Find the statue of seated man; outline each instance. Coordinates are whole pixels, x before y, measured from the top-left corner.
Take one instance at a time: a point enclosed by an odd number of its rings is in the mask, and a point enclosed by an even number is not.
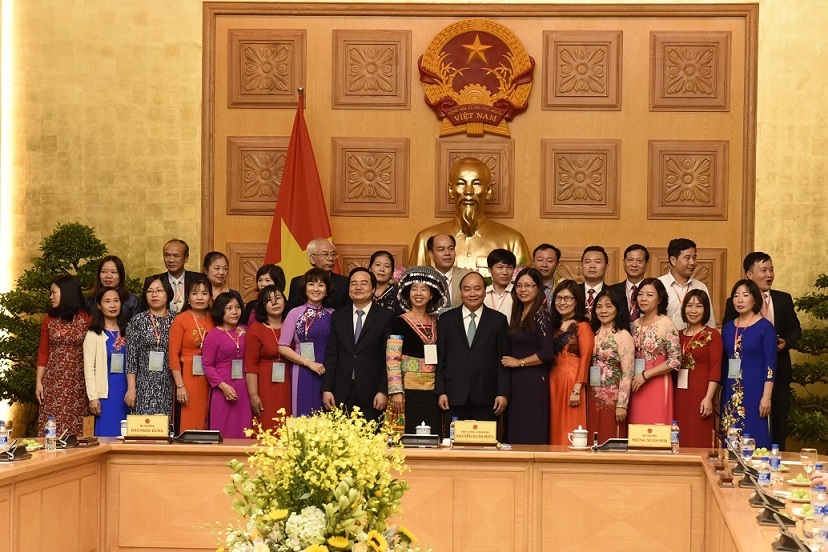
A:
[[[438,234],[448,234],[454,236],[456,241],[456,266],[481,272],[488,277],[487,255],[493,250],[499,248],[506,249],[514,253],[519,265],[531,262],[530,252],[524,236],[517,230],[489,219],[484,212],[485,203],[492,195],[490,170],[483,162],[475,158],[468,157],[459,160],[451,169],[448,187],[449,195],[455,206],[456,211],[453,220],[429,227],[419,232],[415,239],[409,261],[409,266],[424,265],[431,265],[427,247],[427,239]]]

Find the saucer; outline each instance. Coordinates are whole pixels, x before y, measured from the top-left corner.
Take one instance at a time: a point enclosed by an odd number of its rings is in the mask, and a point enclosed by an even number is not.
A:
[[[569,450],[576,451],[589,451],[593,449],[590,446],[582,447],[568,446]]]
[[[810,487],[811,485],[811,481],[801,482],[794,479],[789,479],[785,482],[793,486],[804,487]]]

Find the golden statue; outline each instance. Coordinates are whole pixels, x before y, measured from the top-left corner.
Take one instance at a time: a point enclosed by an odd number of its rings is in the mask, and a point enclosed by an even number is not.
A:
[[[456,212],[454,218],[450,221],[432,226],[419,232],[415,239],[408,266],[425,265],[433,266],[426,243],[430,237],[440,234],[448,234],[456,239],[456,266],[481,272],[488,276],[487,256],[493,249],[502,248],[514,252],[519,264],[531,262],[531,255],[524,236],[519,232],[505,225],[490,220],[484,213],[485,202],[492,196],[490,171],[486,165],[478,159],[468,157],[460,160],[452,167],[448,187],[449,195],[455,206]]]

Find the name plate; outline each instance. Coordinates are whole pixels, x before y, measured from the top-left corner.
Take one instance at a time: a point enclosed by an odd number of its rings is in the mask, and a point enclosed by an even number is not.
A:
[[[95,416],[84,416],[83,420],[83,424],[82,437],[90,437],[95,435]]]
[[[165,415],[127,415],[127,427],[125,439],[148,439],[167,440],[169,437],[169,417]]]
[[[671,426],[662,424],[628,424],[628,447],[632,448],[662,450],[662,449],[671,450]]]
[[[497,445],[497,439],[496,435],[497,427],[497,422],[493,421],[458,420],[454,422],[455,426],[455,436],[454,445],[489,446]]]

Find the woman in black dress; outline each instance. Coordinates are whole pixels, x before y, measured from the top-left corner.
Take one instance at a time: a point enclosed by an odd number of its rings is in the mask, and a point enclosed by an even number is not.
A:
[[[439,434],[442,427],[442,414],[437,404],[437,398],[434,394],[436,367],[437,313],[448,304],[449,294],[445,278],[434,269],[426,266],[417,266],[407,270],[401,278],[399,286],[399,304],[405,312],[392,321],[386,349],[388,389],[392,414],[405,415],[405,433],[415,433],[415,427],[423,422],[430,427],[432,434]]]
[[[513,303],[509,334],[512,356],[503,356],[502,366],[512,369],[512,391],[505,419],[505,439],[511,444],[548,444],[549,432],[549,374],[551,364],[556,354],[552,338],[549,312],[544,308],[540,308],[543,301],[543,281],[540,272],[533,268],[525,268],[519,273],[512,291]]]

